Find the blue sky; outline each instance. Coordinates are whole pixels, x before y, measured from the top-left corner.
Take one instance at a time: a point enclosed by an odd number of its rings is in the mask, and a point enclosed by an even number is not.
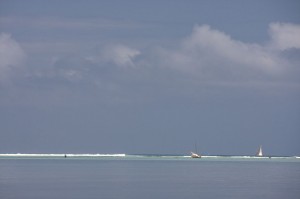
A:
[[[300,155],[300,147],[298,143],[300,136],[300,68],[300,3],[296,1],[179,1],[38,1],[30,0],[26,1],[2,0],[0,7],[0,153],[152,153],[187,154],[198,143],[199,152],[206,154],[254,154],[259,145],[263,145],[266,154],[275,155]]]

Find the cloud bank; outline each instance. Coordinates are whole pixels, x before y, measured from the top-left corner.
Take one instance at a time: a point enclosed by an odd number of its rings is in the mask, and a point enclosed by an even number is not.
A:
[[[96,50],[83,53],[79,48],[77,54],[65,56],[62,54],[55,58],[55,61],[47,63],[44,67],[35,67],[30,69],[31,76],[30,80],[35,79],[46,82],[42,80],[46,78],[48,83],[55,82],[55,85],[67,83],[71,87],[73,82],[76,87],[80,81],[85,84],[91,84],[102,89],[121,88],[125,86],[130,86],[135,88],[139,85],[149,88],[154,87],[159,89],[172,84],[180,85],[179,81],[202,85],[206,84],[244,86],[242,85],[251,84],[277,82],[283,83],[294,81],[292,85],[299,85],[299,71],[298,67],[300,63],[300,41],[299,37],[300,33],[300,26],[296,24],[284,23],[270,23],[269,28],[270,40],[262,44],[256,43],[249,43],[237,40],[222,31],[212,28],[208,25],[195,25],[190,35],[183,39],[174,43],[173,48],[166,48],[162,46],[154,47],[143,47],[142,49],[129,45],[120,44],[99,46]],[[19,66],[22,64],[25,54],[20,45],[7,34],[1,34],[0,39],[1,60],[0,67],[1,74],[5,74],[11,68]],[[289,77],[294,76],[292,80]]]
[[[181,71],[195,75],[203,79],[217,79],[215,78],[230,80],[245,80],[261,78],[261,76],[280,76],[290,64],[288,60],[281,56],[282,51],[291,48],[300,48],[299,41],[300,30],[298,25],[274,23],[270,25],[271,45],[264,45],[248,43],[232,39],[230,36],[218,30],[212,29],[209,25],[195,26],[191,35],[184,39],[178,49],[174,50],[170,50],[166,49],[162,50],[160,59],[164,60],[164,65]]]

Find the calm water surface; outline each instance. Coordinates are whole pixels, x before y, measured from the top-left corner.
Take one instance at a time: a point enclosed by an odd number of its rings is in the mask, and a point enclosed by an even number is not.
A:
[[[45,159],[0,159],[0,199],[61,199],[76,198],[131,199],[151,199],[170,198],[174,199],[203,198],[228,198],[232,199],[236,198],[251,199],[299,199],[300,193],[300,162],[262,161],[228,161],[186,160],[142,159],[138,160],[130,159],[83,159]]]

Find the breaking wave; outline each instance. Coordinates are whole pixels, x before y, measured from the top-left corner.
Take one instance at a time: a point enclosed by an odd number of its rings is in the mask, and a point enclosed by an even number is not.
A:
[[[0,158],[1,156],[4,157],[124,157],[127,155],[125,154],[26,154],[18,153],[16,154],[0,154]]]

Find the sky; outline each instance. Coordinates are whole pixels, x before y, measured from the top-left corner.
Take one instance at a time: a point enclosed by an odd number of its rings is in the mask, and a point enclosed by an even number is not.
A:
[[[91,0],[85,1],[81,0],[0,0],[0,153],[115,153],[138,154],[189,154],[197,143],[199,153],[206,155],[222,154],[227,155],[254,155],[261,144],[266,155],[300,155],[300,2],[296,0],[263,0],[245,1],[235,0],[221,1],[213,0],[191,1],[175,0],[171,1],[161,0],[144,1],[140,0]]]

